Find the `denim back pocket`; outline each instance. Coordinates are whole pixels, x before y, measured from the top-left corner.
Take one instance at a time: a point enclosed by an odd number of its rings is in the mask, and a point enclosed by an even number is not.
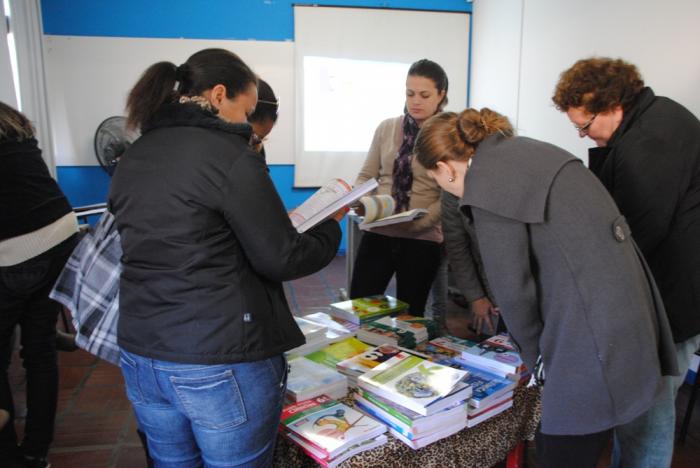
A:
[[[170,376],[169,378],[186,414],[193,423],[209,429],[229,429],[244,423],[248,420],[239,387],[231,369],[216,374],[194,377]]]
[[[120,366],[124,377],[127,396],[131,403],[135,405],[143,402],[144,399],[140,387],[139,383],[137,365],[135,361],[123,352],[120,355]]]

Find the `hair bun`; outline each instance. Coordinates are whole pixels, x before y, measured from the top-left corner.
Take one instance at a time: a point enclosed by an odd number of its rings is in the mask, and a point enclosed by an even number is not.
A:
[[[479,112],[474,109],[466,109],[458,115],[456,124],[460,138],[465,142],[471,145],[477,144],[485,138],[487,134],[486,126]]]

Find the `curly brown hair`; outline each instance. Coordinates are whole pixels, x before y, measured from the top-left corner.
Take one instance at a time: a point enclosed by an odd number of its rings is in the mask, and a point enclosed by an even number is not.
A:
[[[573,66],[561,74],[552,99],[557,108],[561,111],[565,112],[570,108],[584,107],[587,112],[595,114],[610,110],[618,105],[625,109],[633,102],[644,87],[644,83],[636,66],[621,59],[614,59],[602,57],[594,57],[577,61]]]

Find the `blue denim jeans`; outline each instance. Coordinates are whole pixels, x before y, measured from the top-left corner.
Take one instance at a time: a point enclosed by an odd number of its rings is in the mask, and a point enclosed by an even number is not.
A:
[[[676,344],[677,358],[681,376],[664,376],[664,392],[648,411],[629,423],[616,427],[615,432],[611,468],[665,468],[671,465],[674,443],[676,411],[675,404],[675,398],[687,371],[690,358],[700,345],[700,334],[683,342]]]
[[[140,429],[146,434],[149,451],[156,467],[265,467],[271,464],[286,384],[287,368],[286,359],[281,355],[259,361],[216,365],[182,364],[147,358],[122,350],[121,366],[125,381],[127,394],[134,408]]]

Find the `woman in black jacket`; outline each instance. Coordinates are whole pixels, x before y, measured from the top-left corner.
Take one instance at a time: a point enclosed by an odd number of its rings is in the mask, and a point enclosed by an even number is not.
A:
[[[56,181],[52,178],[42,156],[31,122],[22,114],[4,103],[0,102],[0,409],[8,410],[9,418],[0,428],[0,462],[5,466],[15,463],[22,466],[47,467],[46,457],[53,437],[58,391],[58,373],[56,349],[56,321],[61,306],[49,298],[49,293],[77,242],[78,225],[75,214]],[[24,437],[19,448],[14,425],[14,407],[7,371],[10,364],[12,337],[17,324],[21,330],[21,355],[26,372],[26,399],[27,413]]]
[[[134,86],[127,101],[129,123],[143,133],[123,157],[113,179],[109,200],[121,238],[123,249],[118,337],[122,352],[121,364],[127,390],[156,465],[178,463],[194,466],[238,465],[263,466],[270,464],[285,387],[286,363],[282,353],[305,342],[291,314],[284,295],[282,282],[310,274],[330,263],[341,240],[337,219],[327,221],[302,235],[296,232],[269,176],[264,161],[248,146],[252,131],[245,118],[256,109],[257,77],[238,56],[221,48],[198,51],[179,67],[167,61],[152,65]]]

